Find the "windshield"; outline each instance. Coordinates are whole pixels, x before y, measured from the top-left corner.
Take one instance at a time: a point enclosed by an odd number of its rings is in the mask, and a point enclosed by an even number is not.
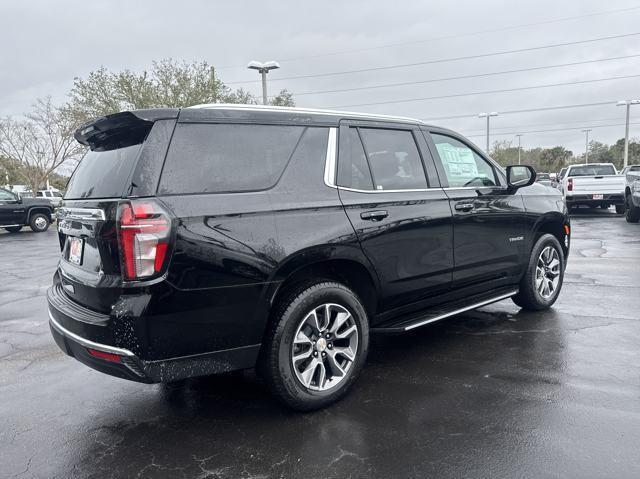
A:
[[[611,165],[584,165],[582,166],[574,167],[570,169],[569,174],[570,177],[585,176],[597,176],[612,175],[616,175],[615,168]]]
[[[67,199],[92,198],[104,198],[121,197],[127,185],[126,184],[141,145],[136,145],[105,151],[90,151],[84,156],[70,180],[65,197]]]

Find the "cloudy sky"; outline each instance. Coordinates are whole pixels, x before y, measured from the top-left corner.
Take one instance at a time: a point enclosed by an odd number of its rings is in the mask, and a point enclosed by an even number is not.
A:
[[[591,139],[610,143],[624,135],[624,108],[615,106],[616,100],[640,97],[640,0],[526,0],[510,1],[484,0],[403,2],[375,0],[306,2],[302,1],[150,1],[47,1],[17,0],[0,4],[0,115],[19,115],[28,110],[35,97],[49,95],[63,103],[74,77],[81,77],[102,65],[112,70],[142,70],[158,59],[205,60],[218,67],[221,80],[235,88],[241,86],[259,94],[258,74],[244,67],[249,60],[279,60],[281,69],[269,74],[269,90],[290,89],[299,106],[344,109],[415,117],[454,128],[484,146],[484,123],[476,113],[495,110],[501,114],[492,120],[492,140],[515,140],[514,134],[522,132],[523,147],[562,145],[578,153],[584,150],[584,128],[592,128]],[[631,136],[640,137],[640,104],[632,112]],[[599,103],[588,107],[552,108]]]

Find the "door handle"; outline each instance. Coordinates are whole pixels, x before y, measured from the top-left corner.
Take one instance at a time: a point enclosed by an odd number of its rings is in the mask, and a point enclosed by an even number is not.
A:
[[[376,211],[372,211],[362,212],[360,215],[361,219],[365,220],[374,221],[379,221],[387,217],[388,215],[388,211],[384,210],[374,210]]]
[[[466,212],[471,210],[474,209],[475,204],[471,203],[457,203],[454,208],[458,211],[462,211]]]

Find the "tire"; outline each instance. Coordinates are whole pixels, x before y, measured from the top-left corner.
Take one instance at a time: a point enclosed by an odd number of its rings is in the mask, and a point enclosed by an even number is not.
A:
[[[29,225],[32,230],[37,233],[46,231],[49,227],[50,223],[50,219],[44,214],[40,213],[34,213],[31,218]]]
[[[640,220],[640,208],[633,205],[632,199],[631,195],[626,195],[626,199],[625,218],[627,222],[632,223],[638,223]]]
[[[625,205],[615,205],[615,210],[617,215],[618,214],[620,215],[625,214],[625,209],[626,211]]]
[[[565,263],[564,253],[558,240],[553,235],[545,234],[538,239],[533,248],[527,268],[519,286],[519,292],[512,299],[514,303],[526,310],[540,311],[550,308],[558,298],[563,282]],[[558,260],[558,265],[546,264],[548,259],[554,258]],[[536,279],[540,279],[539,266],[545,267],[541,276],[543,281],[539,283]],[[555,251],[555,255],[542,257],[548,250]],[[545,282],[548,287],[548,295],[537,286],[544,288]],[[555,285],[552,292],[551,285]]]
[[[357,378],[366,360],[369,341],[369,330],[366,312],[356,294],[342,284],[331,281],[319,281],[302,285],[286,294],[275,308],[266,336],[258,367],[268,386],[277,398],[291,408],[300,411],[309,411],[322,408],[342,398]],[[344,354],[356,350],[351,361]],[[329,304],[329,322],[325,321]],[[345,374],[335,374],[344,367]],[[341,339],[337,337],[348,333],[348,337]],[[338,365],[340,369],[332,369],[332,365]]]
[[[14,226],[10,227],[5,227],[4,229],[10,233],[14,233],[19,232],[22,228],[22,226]]]

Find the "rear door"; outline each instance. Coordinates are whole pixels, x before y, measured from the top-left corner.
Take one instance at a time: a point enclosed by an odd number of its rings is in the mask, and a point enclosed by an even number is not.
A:
[[[493,162],[486,158],[463,138],[448,132],[431,130],[430,139],[441,181],[446,184],[445,190],[450,202],[453,215],[454,243],[454,262],[453,287],[478,286],[478,290],[491,289],[500,281],[510,282],[520,274],[525,253],[524,203],[520,194],[507,191],[505,177]]]
[[[420,131],[414,126],[368,122],[342,121],[340,129],[337,183],[341,200],[365,253],[375,267],[382,285],[382,310],[389,310],[434,297],[450,288],[453,263],[451,215],[447,197],[438,182],[432,158],[422,158],[428,151]]]

